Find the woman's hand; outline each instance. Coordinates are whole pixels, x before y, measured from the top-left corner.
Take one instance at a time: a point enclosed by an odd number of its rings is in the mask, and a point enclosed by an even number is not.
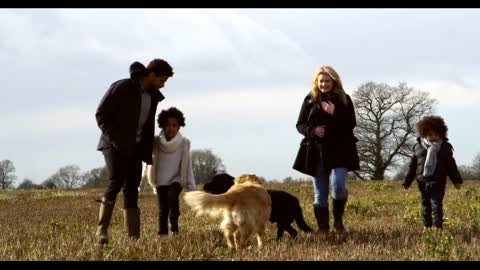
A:
[[[335,105],[330,101],[328,101],[328,103],[324,101],[322,101],[321,104],[322,109],[326,112],[332,115],[333,115],[335,107]]]
[[[315,135],[319,137],[319,138],[323,138],[325,135],[325,125],[321,125],[323,126],[317,126],[314,131]]]

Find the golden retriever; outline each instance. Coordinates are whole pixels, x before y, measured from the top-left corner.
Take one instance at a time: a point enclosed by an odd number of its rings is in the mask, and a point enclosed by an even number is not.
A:
[[[198,213],[196,215],[207,214],[213,217],[223,215],[223,220],[220,227],[224,232],[227,244],[230,249],[234,248],[238,251],[242,249],[246,242],[252,234],[256,234],[257,238],[258,247],[262,247],[265,227],[268,223],[271,212],[271,198],[257,176],[253,174],[244,174],[234,179],[234,185],[225,193],[217,195],[210,194],[203,191],[194,191],[185,193],[184,200],[188,206]]]

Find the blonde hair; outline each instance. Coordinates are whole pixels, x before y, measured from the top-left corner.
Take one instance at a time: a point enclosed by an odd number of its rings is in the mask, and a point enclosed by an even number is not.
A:
[[[319,76],[323,74],[331,77],[334,82],[332,91],[339,95],[341,101],[346,105],[347,103],[347,99],[340,76],[338,74],[332,67],[328,66],[320,66],[315,72],[311,84],[310,98],[309,101],[315,103],[322,94],[318,86],[317,80]]]

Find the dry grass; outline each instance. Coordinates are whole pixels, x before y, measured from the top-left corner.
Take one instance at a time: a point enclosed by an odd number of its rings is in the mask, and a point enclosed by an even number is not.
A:
[[[459,191],[448,185],[444,203],[446,221],[444,232],[423,231],[420,218],[419,194],[415,186],[405,192],[398,183],[382,182],[349,182],[347,186],[350,192],[345,215],[345,224],[349,232],[343,236],[332,234],[325,236],[300,232],[298,239],[293,242],[287,234],[280,243],[275,240],[276,226],[272,225],[267,228],[268,240],[262,250],[258,250],[253,237],[249,242],[249,247],[241,257],[227,249],[223,236],[218,227],[218,221],[207,217],[196,217],[182,203],[179,236],[157,237],[157,213],[155,196],[149,192],[141,193],[139,202],[141,210],[142,232],[140,241],[131,242],[126,239],[121,212],[122,196],[118,198],[110,230],[111,242],[105,247],[96,246],[94,235],[99,204],[93,200],[101,196],[103,189],[64,191],[10,191],[0,192],[0,260],[101,260],[113,261],[136,260],[328,260],[477,260],[480,256],[480,180],[466,183]],[[287,184],[267,184],[268,188],[286,190],[299,197],[307,223],[316,228],[312,207],[312,188],[310,183],[291,183]]]

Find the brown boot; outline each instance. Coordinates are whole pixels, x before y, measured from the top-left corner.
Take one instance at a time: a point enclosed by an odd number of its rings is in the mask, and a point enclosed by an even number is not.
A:
[[[129,237],[136,240],[140,237],[140,209],[138,208],[128,208],[123,210],[125,224],[127,231]]]
[[[110,224],[110,222],[112,215],[115,203],[115,201],[108,201],[104,196],[101,201],[101,203],[99,213],[99,217],[96,234],[97,238],[97,243],[102,245],[108,243],[108,235],[107,231]]]

